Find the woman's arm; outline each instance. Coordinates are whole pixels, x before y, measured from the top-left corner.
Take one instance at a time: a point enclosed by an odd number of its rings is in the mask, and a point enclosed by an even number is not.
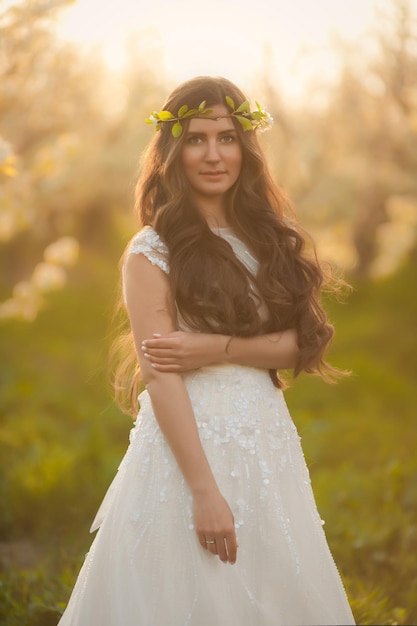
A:
[[[169,334],[155,334],[152,339],[146,339],[142,344],[141,349],[146,359],[153,368],[161,372],[181,372],[199,368],[213,363],[226,362],[266,369],[291,369],[295,366],[298,355],[297,334],[294,328],[280,332],[272,333],[248,338],[234,337],[216,334],[198,333],[177,331]]]
[[[221,495],[202,447],[191,403],[181,376],[176,373],[162,374],[152,367],[140,348],[143,339],[158,330],[168,334],[175,330],[175,308],[171,300],[168,278],[160,269],[152,265],[145,256],[132,254],[126,259],[125,284],[126,301],[143,380],[149,393],[156,418],[167,441],[190,488],[193,497],[195,526],[201,546],[215,554],[224,562],[235,562],[237,547],[233,516],[229,506]],[[206,544],[206,539],[215,540],[216,544]]]

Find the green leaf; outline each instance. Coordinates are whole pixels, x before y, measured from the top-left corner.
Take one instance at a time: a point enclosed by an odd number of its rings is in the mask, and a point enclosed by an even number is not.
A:
[[[183,128],[180,122],[176,122],[173,126],[172,129],[172,133],[173,137],[177,138],[180,137],[183,131]]]
[[[228,96],[225,97],[225,98],[228,105],[232,110],[233,111],[235,111],[235,106],[234,102],[232,98]]]
[[[190,109],[182,116],[184,119],[192,116],[197,114],[199,112],[198,109]]]
[[[236,112],[239,113],[250,110],[250,106],[249,101],[246,100],[239,106]]]
[[[198,111],[201,112],[205,109],[206,103],[206,101],[202,101],[204,102],[201,102],[198,108]]]
[[[162,110],[164,111],[159,111],[158,116],[162,121],[165,121],[173,118],[174,117],[173,114],[169,111],[168,111]]]
[[[186,113],[188,110],[188,105],[182,105],[178,112],[178,117],[183,117]]]
[[[153,120],[149,119],[151,118],[146,118],[145,121],[146,123],[151,125],[153,124]]]
[[[252,128],[252,122],[248,119],[242,116],[238,116],[237,114],[236,118],[239,122],[243,128],[244,131],[251,130]]]

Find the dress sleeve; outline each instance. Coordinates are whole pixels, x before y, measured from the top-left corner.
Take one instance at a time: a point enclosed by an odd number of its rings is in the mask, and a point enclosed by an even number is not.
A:
[[[156,231],[151,226],[146,226],[134,236],[130,242],[127,249],[127,256],[131,254],[142,254],[154,265],[158,267],[165,273],[169,274],[169,252],[167,246],[161,239]],[[124,303],[126,303],[125,278],[125,262],[122,269],[122,286]]]
[[[134,236],[129,245],[127,254],[142,254],[154,265],[158,266],[163,271],[168,274],[169,272],[169,255],[167,246],[161,239],[156,231],[151,226],[146,226]]]

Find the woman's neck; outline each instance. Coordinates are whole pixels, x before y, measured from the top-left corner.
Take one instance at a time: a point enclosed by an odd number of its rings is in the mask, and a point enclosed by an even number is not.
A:
[[[201,200],[196,203],[198,209],[207,222],[208,226],[211,228],[224,228],[230,226],[227,219],[224,198],[218,198],[215,197],[211,198],[205,198],[203,202]]]

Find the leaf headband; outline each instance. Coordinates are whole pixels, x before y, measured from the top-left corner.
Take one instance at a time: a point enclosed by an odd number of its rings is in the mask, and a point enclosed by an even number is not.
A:
[[[241,125],[244,131],[260,129],[260,131],[268,130],[272,125],[273,119],[271,115],[266,111],[256,101],[257,109],[251,112],[249,100],[244,101],[241,105],[236,108],[233,99],[227,95],[225,99],[228,106],[231,110],[229,117],[235,118]],[[176,117],[169,110],[153,111],[149,117],[145,120],[147,124],[154,125],[158,132],[161,128],[161,123],[172,122],[173,124],[171,131],[172,135],[176,138],[180,137],[183,131],[183,126],[181,122],[192,117],[201,117],[208,116],[212,113],[212,109],[206,109],[206,101],[202,101],[197,108],[189,109],[188,105],[181,106]],[[220,117],[211,119],[220,119]]]

